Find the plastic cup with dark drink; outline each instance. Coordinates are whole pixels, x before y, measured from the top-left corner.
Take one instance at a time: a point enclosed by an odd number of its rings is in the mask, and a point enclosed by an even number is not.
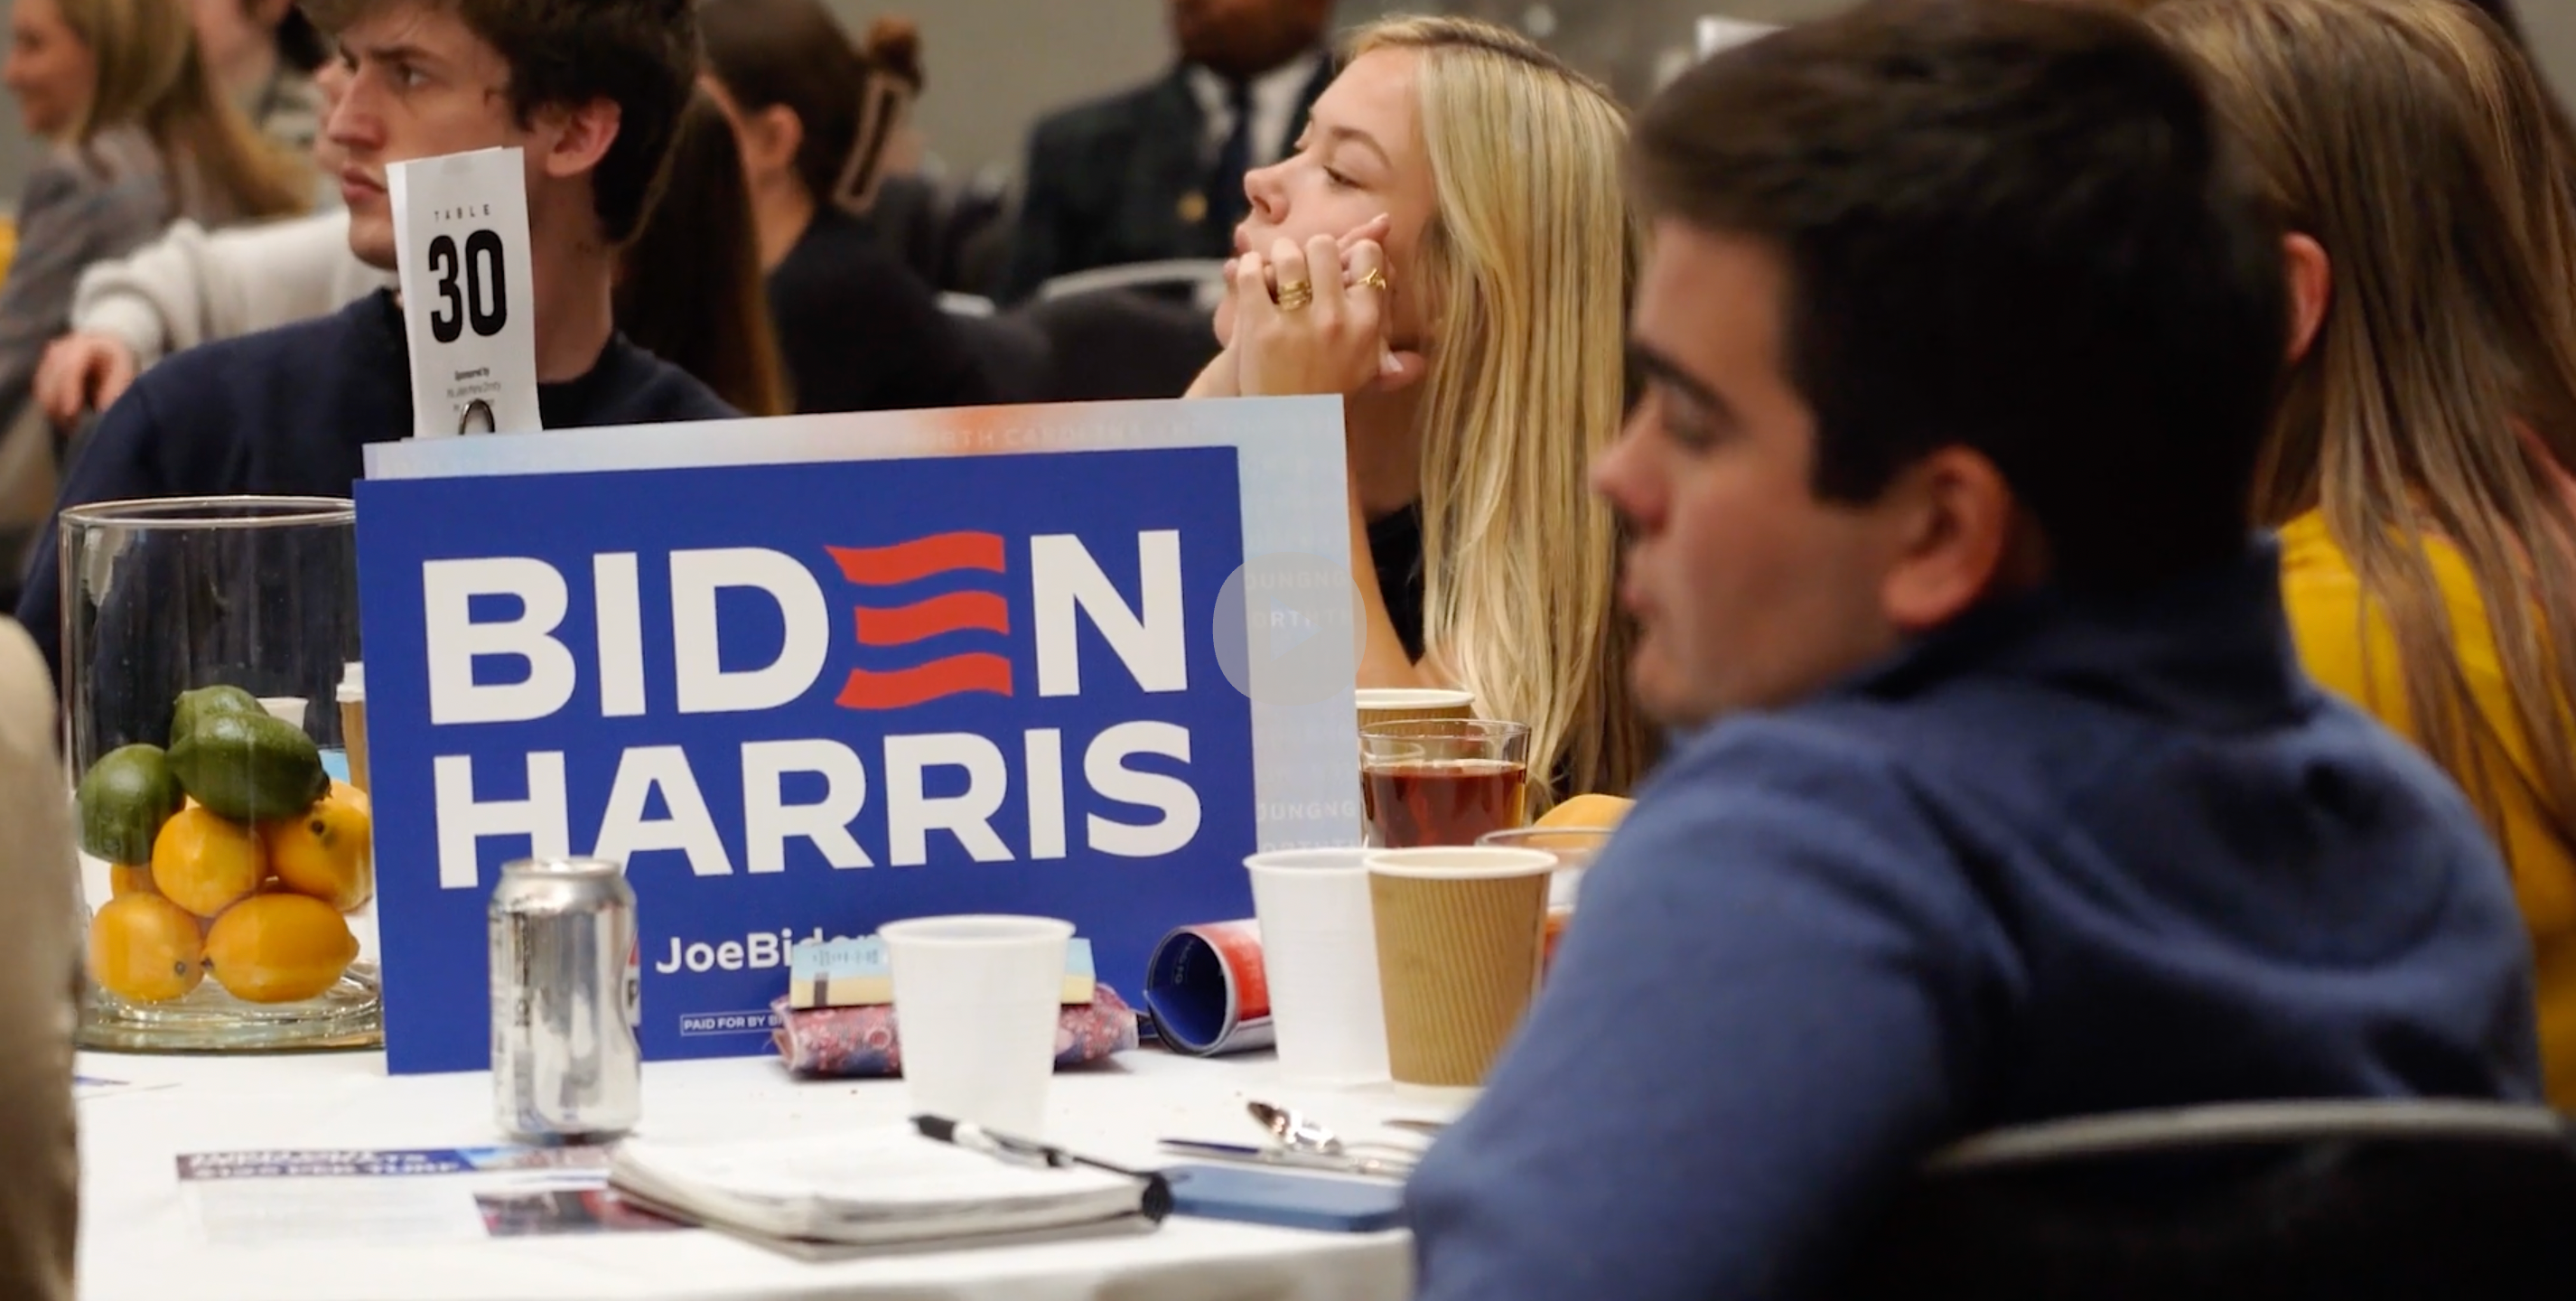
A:
[[[1487,720],[1441,719],[1388,723],[1364,728],[1361,734],[1363,779],[1367,790],[1372,845],[1386,848],[1471,845],[1490,832],[1523,826],[1526,821],[1528,727],[1518,723]]]

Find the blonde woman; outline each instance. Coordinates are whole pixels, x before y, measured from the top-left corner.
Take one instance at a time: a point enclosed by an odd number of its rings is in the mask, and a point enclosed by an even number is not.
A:
[[[6,78],[30,132],[54,142],[51,156],[28,178],[20,204],[18,257],[0,294],[0,430],[18,419],[45,345],[68,328],[71,299],[80,271],[97,260],[128,254],[179,216],[207,225],[303,211],[314,186],[299,162],[257,136],[214,86],[197,52],[186,0],[15,0],[11,17],[13,45]]]
[[[2548,91],[2499,27],[2464,6],[2415,0],[2168,0],[2149,19],[2204,70],[2223,117],[2250,153],[2290,226],[2298,356],[2255,502],[2260,520],[2281,530],[2284,593],[2301,655],[2312,675],[2420,744],[2466,790],[2503,847],[2534,944],[2543,1054],[2555,1103],[2576,1108],[2576,645],[2576,520],[2562,491],[2576,427],[2576,162]]]
[[[189,0],[200,52],[216,84],[257,132],[293,151],[310,151],[327,119],[327,105],[314,75],[331,56],[322,36],[292,0]]]
[[[1612,513],[1587,490],[1586,463],[1617,434],[1623,407],[1622,328],[1639,242],[1617,173],[1626,130],[1622,112],[1601,89],[1511,32],[1465,19],[1407,19],[1364,28],[1289,157],[1246,178],[1252,212],[1238,231],[1231,292],[1216,318],[1223,352],[1191,390],[1194,396],[1342,393],[1348,442],[1352,562],[1367,621],[1360,686],[1453,685],[1475,692],[1482,712],[1532,727],[1531,770],[1546,780],[1538,809],[1572,792],[1622,793],[1642,773],[1649,736],[1626,700],[1626,626],[1615,608],[1616,546]]]

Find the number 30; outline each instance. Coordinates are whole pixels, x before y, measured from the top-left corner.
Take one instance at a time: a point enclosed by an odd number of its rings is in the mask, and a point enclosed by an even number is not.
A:
[[[438,235],[429,246],[428,263],[444,306],[431,314],[431,326],[434,338],[442,344],[458,341],[469,321],[476,335],[488,338],[500,332],[508,320],[508,298],[502,244],[495,231],[477,229],[467,237],[461,258],[456,241],[450,235]]]

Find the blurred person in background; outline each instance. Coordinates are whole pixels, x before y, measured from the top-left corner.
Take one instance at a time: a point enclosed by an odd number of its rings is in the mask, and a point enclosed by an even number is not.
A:
[[[686,0],[312,0],[307,9],[343,51],[351,82],[325,129],[348,156],[339,178],[349,212],[349,248],[366,263],[390,272],[397,262],[389,168],[398,163],[487,148],[517,148],[524,171],[531,284],[518,294],[533,318],[533,360],[542,427],[556,429],[729,418],[738,414],[693,377],[618,337],[612,304],[620,254],[652,206],[701,63],[694,5]],[[362,472],[365,445],[415,433],[406,318],[391,289],[365,296],[336,314],[190,350],[147,372],[105,414],[65,477],[57,508],[98,501],[254,493],[346,497]],[[50,523],[35,546],[17,609],[59,672],[60,579]]]
[[[4,75],[30,133],[52,142],[50,153],[27,179],[20,203],[18,257],[0,294],[0,430],[19,419],[46,346],[65,330],[80,271],[99,259],[124,255],[155,236],[175,217],[210,225],[301,212],[313,187],[301,164],[257,135],[216,89],[198,53],[184,0],[16,0],[11,13],[12,47]]]
[[[2529,948],[2502,863],[2466,799],[2432,762],[2303,675],[2283,612],[2279,548],[2246,519],[2291,333],[2282,229],[2189,67],[2135,18],[2102,6],[1999,0],[1876,0],[1717,55],[1642,110],[1630,171],[1655,233],[1631,331],[1642,397],[1593,477],[1629,526],[1621,595],[1642,626],[1631,680],[1656,717],[1680,730],[1671,754],[1593,867],[1546,984],[1471,1111],[1441,1135],[1405,1189],[1422,1301],[1744,1301],[1844,1295],[1890,1208],[1936,1151],[1989,1129],[2199,1104],[2318,1099],[2537,1099]],[[2185,1205],[2262,1206],[2244,1165],[2160,1165],[2145,1220]]]
[[[2466,7],[2416,0],[2168,0],[2149,20],[2201,69],[2229,128],[2246,147],[2291,229],[2294,368],[2254,497],[2258,518],[2282,536],[2284,594],[2302,659],[2312,676],[2423,747],[2467,792],[2504,851],[2534,944],[2541,1042],[2553,1102],[2576,1111],[2576,634],[2576,530],[2566,469],[2576,445],[2576,159],[2554,127],[2550,91],[2501,30]]]
[[[50,347],[36,391],[48,414],[66,422],[112,405],[142,371],[172,352],[326,315],[393,283],[393,277],[358,258],[350,249],[348,212],[336,209],[304,218],[208,233],[185,221],[133,256],[93,266],[82,278],[71,332]],[[741,165],[729,124],[712,100],[698,93],[682,118],[665,193],[624,250],[613,303],[617,325],[630,342],[687,371],[745,414],[774,415],[787,411],[768,318]],[[330,105],[346,90],[347,69],[335,60],[316,75]],[[316,141],[315,158],[325,172],[337,176],[345,153],[326,136]]]
[[[1221,259],[1231,251],[1234,231],[1247,212],[1242,179],[1287,155],[1334,71],[1325,42],[1332,25],[1334,0],[1170,0],[1171,26],[1181,61],[1166,76],[1146,86],[1060,112],[1041,121],[1030,135],[1018,213],[996,299],[1007,304],[1026,300],[1051,278],[1097,268],[1170,259]]]
[[[963,406],[983,401],[986,383],[959,331],[942,311],[930,287],[883,247],[851,207],[873,191],[883,159],[881,137],[865,131],[874,85],[869,66],[821,0],[706,0],[700,12],[708,66],[702,83],[734,125],[752,204],[774,331],[795,411],[810,413]]]
[[[201,52],[218,85],[257,130],[292,150],[309,150],[319,134],[328,109],[312,77],[330,55],[319,34],[292,0],[188,0]]]
[[[873,19],[857,48],[878,81],[871,89],[870,112],[883,124],[863,134],[881,138],[882,162],[870,169],[880,183],[890,178],[919,176],[932,168],[925,141],[912,113],[927,85],[919,25],[906,16],[887,14]]]
[[[1623,794],[1643,773],[1652,741],[1625,688],[1627,622],[1615,608],[1617,545],[1614,513],[1587,488],[1588,459],[1616,436],[1625,399],[1621,336],[1640,238],[1618,176],[1625,117],[1605,92],[1519,36],[1473,19],[1416,19],[1365,27],[1290,157],[1251,174],[1229,294],[1215,320],[1223,351],[1191,390],[1195,397],[1343,394],[1348,445],[1352,564],[1366,619],[1360,686],[1453,686],[1474,692],[1484,715],[1529,724],[1534,814],[1570,793]]]
[[[71,1301],[75,1294],[79,1166],[73,1093],[74,1029],[79,999],[79,870],[57,748],[58,718],[43,659],[23,629],[0,617],[0,879],[5,879],[12,903],[0,916],[0,975],[11,995],[0,1007],[0,1172],[0,1295],[25,1301]]]
[[[913,112],[927,84],[918,26],[911,19],[895,15],[883,15],[873,20],[859,48],[869,71],[869,94],[861,116],[861,149],[877,139],[881,162],[861,170],[874,179],[867,193],[855,196],[853,213],[878,241],[924,283],[939,288],[943,272],[946,206],[935,167]]]
[[[35,380],[34,396],[49,418],[63,426],[112,406],[142,371],[173,352],[324,315],[393,282],[391,274],[368,265],[349,249],[349,213],[335,201],[345,150],[324,132],[311,141],[316,173],[329,179],[335,200],[327,210],[306,216],[211,231],[183,217],[157,239],[126,256],[94,263],[79,278],[68,331],[48,347]],[[327,115],[346,92],[350,71],[334,57],[317,69],[313,79]]]
[[[618,328],[630,342],[694,375],[724,401],[748,416],[774,416],[790,413],[782,366],[775,346],[744,170],[732,124],[711,96],[701,88],[681,118],[664,193],[635,240],[623,252],[614,302]]]

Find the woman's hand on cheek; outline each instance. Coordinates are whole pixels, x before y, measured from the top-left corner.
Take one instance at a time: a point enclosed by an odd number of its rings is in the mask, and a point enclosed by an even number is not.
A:
[[[1241,356],[1241,383],[1246,395],[1351,394],[1376,385],[1387,372],[1384,291],[1369,279],[1371,270],[1382,267],[1383,254],[1374,243],[1364,241],[1352,249],[1347,270],[1339,240],[1319,235],[1302,248],[1282,239],[1267,260],[1255,253],[1239,260],[1234,273],[1234,347]],[[1278,296],[1274,301],[1267,285],[1275,280]]]
[[[1383,248],[1392,230],[1392,218],[1385,214],[1380,214],[1341,237],[1337,242],[1346,276],[1350,276],[1351,257],[1362,243],[1375,244]]]
[[[1427,376],[1427,361],[1421,353],[1392,346],[1393,289],[1390,260],[1383,246],[1392,229],[1392,217],[1382,213],[1341,238],[1340,245],[1345,286],[1358,286],[1374,266],[1386,282],[1378,300],[1382,334],[1390,336],[1387,349],[1380,363],[1380,373],[1367,387],[1390,392],[1410,387]]]

